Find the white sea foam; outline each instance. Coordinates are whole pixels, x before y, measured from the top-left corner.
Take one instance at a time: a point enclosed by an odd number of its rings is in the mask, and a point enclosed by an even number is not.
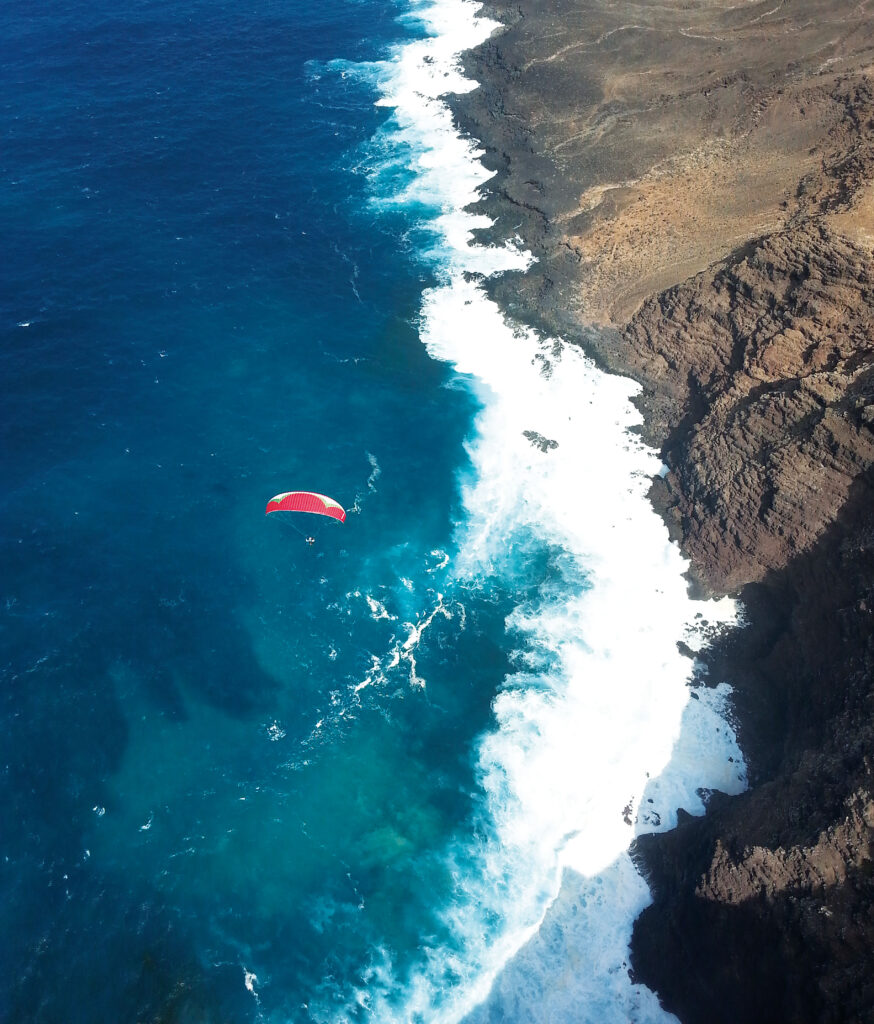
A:
[[[426,682],[417,672],[416,652],[424,633],[438,615],[450,620],[453,616],[452,611],[447,607],[441,594],[437,594],[437,602],[428,614],[422,617],[415,623],[406,623],[408,635],[398,649],[401,658],[405,660],[409,666],[410,684],[421,688],[425,686]]]
[[[367,454],[368,461],[371,467],[371,472],[368,478],[367,483],[368,491],[372,493],[376,491],[376,485],[377,481],[381,475],[382,470],[375,455],[369,452]]]
[[[279,721],[274,719],[273,721],[262,726],[271,742],[278,742],[285,738],[287,733]]]
[[[416,622],[405,622],[401,625],[407,634],[402,638],[392,637],[386,656],[371,655],[371,666],[365,677],[351,688],[356,695],[372,685],[381,685],[388,682],[389,674],[400,667],[407,670],[409,686],[423,689],[427,681],[417,673],[417,653],[424,634],[438,616],[451,620],[458,614],[458,630],[464,629],[464,607],[458,604],[454,607],[447,606],[441,593],[436,593],[433,608],[419,615]],[[398,616],[388,613],[384,606],[367,596],[367,603],[371,610],[371,618],[377,621],[384,619],[394,621]],[[356,593],[349,596],[361,596]],[[375,614],[378,607],[380,614]]]
[[[430,552],[430,556],[438,560],[435,563],[427,567],[425,571],[429,573],[434,573],[439,572],[447,567],[451,558],[448,553],[439,549],[435,549]]]
[[[449,93],[465,93],[477,85],[462,75],[457,55],[487,39],[498,25],[494,21],[476,16],[481,4],[467,0],[410,0],[408,17],[421,25],[428,35],[401,47],[391,60],[379,64],[353,65],[339,60],[331,63],[335,70],[353,71],[375,83],[382,93],[377,105],[392,108],[391,118],[370,145],[382,158],[371,165],[374,203],[382,207],[423,205],[429,210],[424,224],[435,238],[430,255],[437,258],[445,269],[490,274],[510,269],[522,269],[532,261],[530,255],[522,252],[514,238],[501,247],[473,246],[470,233],[491,223],[487,217],[470,213],[465,208],[476,200],[479,188],[493,175],[479,162],[482,152],[473,140],[459,136],[451,113],[442,98]]]
[[[474,144],[459,137],[441,95],[475,87],[461,76],[457,55],[488,37],[496,24],[476,17],[479,5],[471,0],[420,0],[410,6],[430,36],[406,46],[376,74],[392,118],[378,143],[404,154],[410,177],[381,203],[415,204],[430,211],[434,260],[446,283],[424,294],[420,335],[430,354],[463,374],[483,402],[468,448],[473,471],[463,493],[465,515],[448,579],[470,588],[511,580],[522,554],[538,551],[551,567],[539,587],[507,620],[519,670],[507,678],[494,706],[494,727],[478,743],[478,771],[484,797],[475,836],[447,853],[456,883],[454,897],[443,913],[452,941],[425,950],[419,968],[401,985],[384,950],[375,956],[366,987],[353,996],[348,1013],[388,1021],[662,1021],[670,1019],[650,992],[629,980],[627,961],[632,922],[650,898],[626,851],[635,835],[674,826],[678,807],[701,814],[705,790],[741,791],[746,781],[742,758],[726,716],[728,688],[689,690],[694,666],[677,642],[698,650],[712,629],[736,620],[733,602],[703,603],[688,599],[684,561],[645,496],[661,460],[628,430],[640,421],[631,401],[637,385],[600,372],[578,349],[507,322],[475,276],[525,268],[531,260],[513,241],[501,248],[476,247],[470,233],[484,221],[463,211],[487,177]],[[448,614],[442,599],[394,650],[395,662],[409,655],[415,683],[415,647],[435,614]],[[374,173],[374,189],[388,180]]]
[[[381,468],[377,459],[373,453],[367,452],[367,458],[371,471],[366,482],[367,494],[371,494],[377,492],[377,482],[382,472]],[[348,511],[349,513],[358,514],[362,511],[366,500],[366,495],[360,491],[356,496],[353,505]]]

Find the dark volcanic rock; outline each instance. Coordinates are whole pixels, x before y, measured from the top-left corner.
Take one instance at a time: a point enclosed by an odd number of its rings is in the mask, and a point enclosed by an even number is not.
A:
[[[541,451],[545,453],[558,447],[558,442],[554,440],[546,438],[537,431],[527,430],[522,433],[531,443]]]
[[[665,1005],[686,1024],[871,1021],[874,1017],[874,974],[871,969],[874,934],[874,521],[874,475],[859,478],[836,520],[809,551],[743,593],[754,618],[751,626],[728,637],[708,656],[733,672],[743,744],[756,785],[736,799],[714,797],[704,819],[686,818],[674,833],[638,840],[637,855],[653,887],[656,902],[639,917],[632,942],[635,977],[656,988]]]
[[[713,796],[704,819],[685,818],[674,832],[640,840],[635,853],[654,889],[655,903],[638,920],[633,941],[633,970],[685,1024],[873,1021],[874,1017],[874,441],[874,93],[874,17],[854,0],[799,0],[718,5],[700,0],[618,5],[609,0],[491,0],[486,10],[509,26],[468,58],[468,68],[484,85],[455,103],[460,123],[485,144],[488,161],[498,172],[481,205],[495,220],[494,238],[520,234],[539,259],[526,276],[506,275],[492,290],[513,316],[585,345],[603,365],[639,380],[646,438],[661,448],[671,471],[653,484],[653,500],[692,561],[692,578],[709,593],[741,593],[749,625],[724,637],[709,654],[714,676],[734,682],[740,741],[750,765],[752,788],[739,798]]]

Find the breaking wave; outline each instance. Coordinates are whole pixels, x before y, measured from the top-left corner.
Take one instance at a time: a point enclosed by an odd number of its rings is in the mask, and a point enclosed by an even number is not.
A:
[[[339,1019],[431,1022],[668,1020],[653,994],[630,980],[626,960],[633,921],[650,897],[628,855],[634,836],[675,826],[677,807],[702,814],[702,790],[740,791],[746,784],[744,763],[727,719],[729,687],[693,689],[695,663],[679,649],[699,649],[713,630],[736,622],[734,603],[691,601],[684,576],[687,565],[645,496],[661,461],[636,435],[635,383],[600,372],[578,348],[509,321],[482,288],[486,276],[526,269],[532,259],[513,238],[500,247],[475,245],[471,233],[489,221],[466,210],[489,177],[474,142],[459,135],[443,96],[476,87],[460,72],[459,53],[485,40],[496,28],[471,0],[418,0],[408,13],[425,31],[382,64],[354,69],[379,83],[380,104],[393,112],[373,145],[369,169],[375,205],[408,207],[421,214],[424,256],[441,282],[423,294],[420,335],[431,357],[449,364],[482,403],[466,452],[472,469],[461,488],[464,511],[451,557],[439,552],[447,587],[474,593],[497,585],[527,594],[505,622],[514,665],[494,703],[494,726],[480,739],[476,752],[481,797],[473,835],[446,852],[454,883],[453,899],[439,912],[449,938],[425,946],[417,969],[397,978],[389,950],[377,951],[364,984]],[[412,684],[421,685],[414,658],[418,640],[436,615],[452,617],[451,602],[438,595],[434,606],[361,684],[364,688],[403,659]],[[374,618],[389,614],[368,598]]]

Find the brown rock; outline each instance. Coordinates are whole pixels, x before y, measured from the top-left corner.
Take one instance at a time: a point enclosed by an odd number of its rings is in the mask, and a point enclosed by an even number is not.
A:
[[[750,254],[647,301],[619,337],[601,348],[602,359],[629,372],[645,385],[649,438],[664,442],[665,457],[672,470],[657,498],[679,528],[699,579],[712,592],[735,592],[811,547],[844,503],[854,480],[874,462],[874,436],[862,413],[874,398],[874,278],[870,253],[821,225],[785,230],[758,243]]]

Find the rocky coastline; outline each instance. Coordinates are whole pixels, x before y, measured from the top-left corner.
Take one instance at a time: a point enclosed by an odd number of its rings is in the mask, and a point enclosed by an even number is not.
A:
[[[487,151],[486,162],[498,172],[482,202],[499,239],[518,234],[539,258],[532,271],[493,282],[494,293],[511,315],[582,344],[603,366],[639,380],[646,438],[660,449],[670,472],[653,483],[651,498],[691,561],[690,584],[704,593],[740,595],[748,625],[722,638],[706,657],[710,679],[730,679],[752,786],[741,797],[712,796],[704,818],[683,817],[675,832],[639,840],[635,853],[652,886],[655,900],[635,924],[632,970],[684,1024],[728,1022],[841,1022],[874,1020],[874,361],[874,19],[864,5],[831,0],[616,5],[606,0],[492,0],[483,11],[506,26],[466,59],[481,88],[453,102],[458,121]]]

